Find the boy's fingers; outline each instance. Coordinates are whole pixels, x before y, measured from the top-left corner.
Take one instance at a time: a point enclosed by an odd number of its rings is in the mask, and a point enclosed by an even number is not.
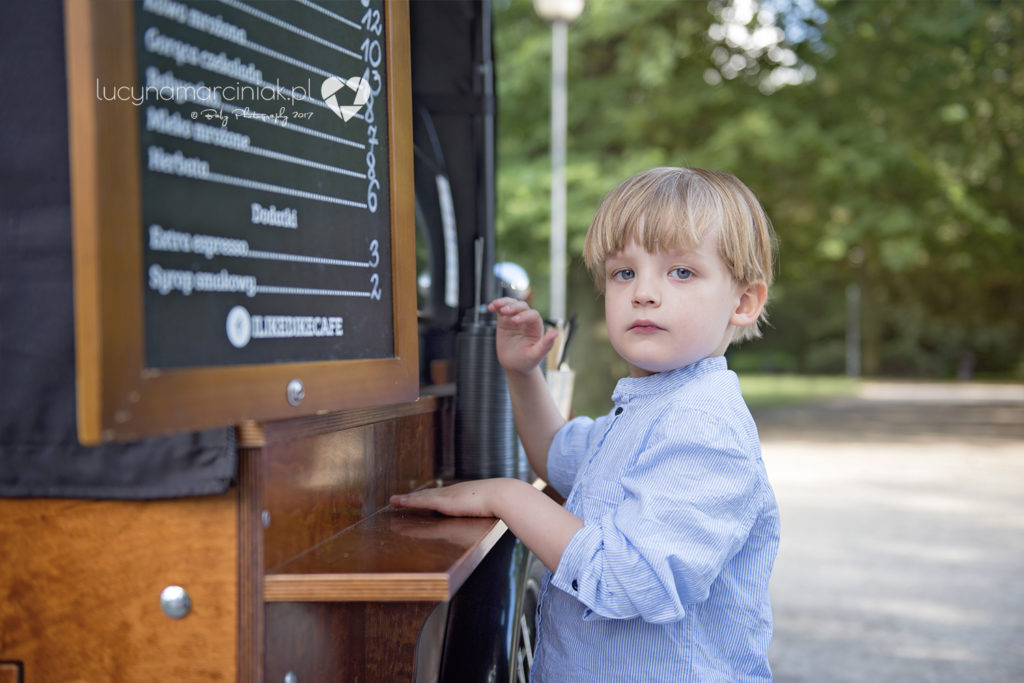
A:
[[[488,308],[493,311],[510,302],[515,300],[510,297],[502,297],[493,300],[489,303]]]
[[[539,314],[527,306],[510,306],[500,309],[498,312],[499,316],[498,321],[499,326],[507,328],[519,328],[530,327],[536,325],[541,325],[542,321]]]
[[[512,299],[508,299],[501,302],[493,311],[499,314],[499,315],[510,316],[530,310],[528,305],[524,302]]]
[[[520,300],[508,297],[505,297],[496,299],[488,305],[488,309],[493,312],[504,314],[508,314],[505,309],[509,308],[512,310],[520,310],[523,308],[528,307],[526,303]]]
[[[392,495],[389,500],[390,504],[397,507],[431,508],[436,504],[432,502],[435,497],[421,491],[404,494],[400,494]]]
[[[545,356],[553,347],[557,339],[559,333],[557,329],[551,329],[543,337],[540,342],[544,351]]]

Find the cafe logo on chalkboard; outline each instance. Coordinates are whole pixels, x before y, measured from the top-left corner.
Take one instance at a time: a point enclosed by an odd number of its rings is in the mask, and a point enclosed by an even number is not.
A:
[[[253,339],[283,339],[329,337],[341,337],[344,332],[344,319],[340,316],[251,315],[245,307],[238,305],[230,310],[226,320],[226,331],[228,339],[235,348],[243,348]]]

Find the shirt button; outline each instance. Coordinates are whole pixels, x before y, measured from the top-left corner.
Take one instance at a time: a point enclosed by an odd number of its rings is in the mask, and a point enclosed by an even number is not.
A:
[[[577,580],[573,580],[571,584],[571,586],[574,591],[578,591],[579,589]]]
[[[614,413],[616,416],[619,415],[623,412],[623,408],[620,406],[615,409]]]

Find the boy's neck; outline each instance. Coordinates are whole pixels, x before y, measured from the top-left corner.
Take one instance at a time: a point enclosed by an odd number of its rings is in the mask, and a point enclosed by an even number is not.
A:
[[[665,370],[654,372],[648,371],[628,363],[631,378],[639,378],[648,377],[664,373],[673,372],[683,368],[670,368]],[[722,353],[714,353],[707,356],[684,367],[688,367],[712,358],[724,356],[724,349]]]

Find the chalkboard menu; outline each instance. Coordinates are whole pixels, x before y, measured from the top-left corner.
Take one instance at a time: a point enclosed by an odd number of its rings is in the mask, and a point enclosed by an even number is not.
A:
[[[296,405],[307,398],[305,410],[316,412],[416,396],[407,377],[415,376],[415,320],[407,4],[380,0],[143,0],[132,3],[66,3],[76,250],[76,334],[79,347],[80,415],[98,411],[102,439],[294,414]],[[236,408],[182,418],[166,391],[194,385],[180,396],[183,404],[207,403],[214,382],[222,394],[225,381],[243,395],[229,398]],[[296,378],[302,388],[285,402],[283,386]],[[104,385],[123,376],[123,388],[115,395]],[[126,360],[139,364],[135,375],[120,368]],[[323,384],[316,398],[308,389]]]
[[[143,0],[136,14],[137,92],[144,96],[139,112],[145,289],[146,353],[150,368],[384,357],[393,356],[390,266],[388,156],[387,112],[382,2],[287,2]]]

